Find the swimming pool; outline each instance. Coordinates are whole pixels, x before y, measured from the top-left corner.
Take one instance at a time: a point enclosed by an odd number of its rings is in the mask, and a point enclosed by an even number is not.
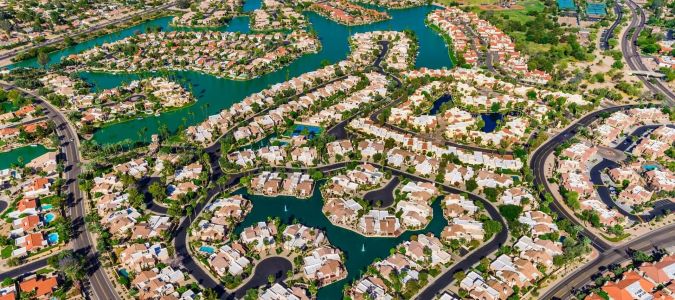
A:
[[[50,233],[49,235],[48,233],[47,239],[50,245],[51,244],[55,244],[59,242],[59,234],[57,233]]]
[[[56,217],[53,213],[47,213],[44,217],[45,222],[47,223],[51,223]]]
[[[294,126],[294,127],[291,134],[291,138],[300,135],[306,135],[302,133],[306,128],[307,132],[306,131],[307,135],[305,136],[309,139],[312,139],[317,135],[321,133],[322,128],[317,126],[313,126],[307,125],[298,124]]]
[[[120,274],[120,275],[128,278],[129,276],[128,271],[125,269],[123,268],[118,270],[118,274]]]
[[[41,207],[42,210],[45,211],[51,210],[53,207],[53,205],[51,204],[42,204]]]
[[[657,169],[658,169],[658,165],[645,165],[644,164],[643,169],[647,171],[651,171]]]
[[[215,250],[213,247],[207,246],[201,246],[199,249],[199,251],[209,254],[213,254]]]

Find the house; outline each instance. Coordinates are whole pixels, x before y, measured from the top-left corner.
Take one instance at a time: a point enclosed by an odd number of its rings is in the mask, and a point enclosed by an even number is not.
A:
[[[463,195],[457,194],[450,194],[445,196],[442,203],[443,203],[444,215],[451,217],[456,217],[464,215],[472,215],[476,213],[479,208],[471,201],[466,199]]]
[[[34,292],[37,299],[47,299],[49,295],[53,292],[58,288],[58,282],[56,276],[47,277],[38,279],[37,275],[33,275],[23,279],[19,284],[19,287],[22,293],[29,293]]]
[[[653,298],[652,292],[655,286],[648,280],[643,277],[635,271],[630,271],[623,274],[622,279],[615,282],[609,281],[601,288],[607,295],[609,299],[625,299],[648,300],[654,299]],[[593,294],[586,299],[593,299]]]
[[[303,259],[304,264],[303,269],[303,275],[310,280],[318,280],[321,286],[331,283],[340,279],[346,275],[346,271],[341,261],[340,251],[334,248],[326,246],[322,246],[313,250],[306,256]]]
[[[15,239],[15,244],[18,249],[16,249],[12,252],[12,256],[16,257],[17,256],[22,256],[31,251],[36,251],[48,246],[48,241],[44,239],[43,234],[40,232],[36,233],[30,233],[24,236]]]
[[[667,284],[675,279],[675,255],[666,255],[659,261],[651,263],[645,263],[639,267],[639,272],[656,285],[663,284]]]
[[[540,211],[525,211],[522,216],[518,217],[518,221],[526,225],[530,228],[532,234],[537,236],[558,231],[557,225],[553,221],[552,217]]]
[[[379,299],[388,300],[395,299],[387,293],[389,287],[385,284],[383,280],[377,277],[372,276],[368,276],[361,279],[356,283],[352,287],[349,292],[353,297],[355,299]]]
[[[619,193],[618,199],[620,203],[631,206],[638,205],[646,202],[650,200],[654,192],[649,191],[643,187],[637,184],[631,184]]]
[[[18,298],[15,285],[11,285],[6,287],[0,288],[0,300],[14,300],[18,299]]]
[[[136,272],[140,272],[144,269],[153,268],[157,263],[166,262],[170,259],[167,249],[160,244],[156,244],[152,245],[148,244],[141,244],[137,243],[127,246],[119,255],[119,259],[122,265],[129,270],[132,270]]]
[[[293,300],[307,300],[311,299],[307,295],[307,293],[303,288],[297,287],[288,288],[278,283],[276,283],[269,288],[264,290],[263,290],[258,299],[265,300],[286,300],[284,299]]]
[[[483,224],[480,222],[475,220],[467,216],[459,217],[453,218],[449,224],[445,227],[441,233],[441,238],[445,240],[454,240],[452,239],[469,241],[474,240],[482,241],[484,238],[484,233]]]
[[[242,232],[240,238],[241,242],[247,245],[253,245],[254,248],[260,251],[269,247],[273,247],[275,243],[275,238],[277,231],[276,226],[272,223],[259,222],[255,225],[245,228]]]
[[[308,227],[300,224],[294,224],[286,227],[282,234],[284,240],[283,247],[288,250],[300,249],[315,248],[322,244],[326,240],[323,231],[313,228]]]
[[[401,232],[401,224],[396,216],[390,215],[388,211],[384,210],[371,210],[359,219],[358,230],[366,235],[383,236],[398,236]]]
[[[210,255],[209,260],[209,266],[221,276],[224,276],[229,273],[234,276],[242,274],[244,271],[251,263],[249,259],[245,257],[246,249],[243,245],[235,242],[230,245],[224,245],[220,247],[217,253]]]

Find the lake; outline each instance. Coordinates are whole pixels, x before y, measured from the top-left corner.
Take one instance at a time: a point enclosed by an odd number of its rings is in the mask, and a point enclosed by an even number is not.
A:
[[[318,53],[306,55],[296,60],[287,66],[276,71],[254,79],[245,81],[235,81],[189,71],[167,73],[194,93],[197,99],[197,104],[185,108],[165,113],[159,116],[150,116],[104,127],[95,132],[93,139],[100,144],[108,144],[126,140],[135,141],[149,141],[149,136],[158,132],[159,124],[166,124],[171,131],[199,123],[207,117],[233,105],[249,95],[264,89],[272,85],[321,67],[323,62],[335,63],[346,58],[349,53],[348,38],[355,33],[379,30],[403,30],[410,29],[416,33],[419,44],[419,53],[415,65],[419,67],[435,68],[452,67],[443,39],[424,24],[425,15],[440,7],[431,6],[413,8],[400,10],[387,10],[392,17],[390,20],[368,25],[348,27],[335,23],[312,12],[305,12],[311,29],[317,32],[323,47]],[[169,25],[171,17],[163,17],[110,34],[102,36],[66,49],[50,54],[52,64],[69,55],[78,53],[104,43],[116,41],[158,26],[167,31],[177,30]],[[130,74],[114,74],[83,72],[80,77],[94,85],[93,90],[98,91],[103,89],[112,88],[141,77],[160,76],[156,73]],[[245,16],[234,18],[229,25],[217,29],[243,32],[248,32],[249,19]],[[10,67],[38,67],[37,60],[33,59],[14,64]],[[246,1],[245,12],[260,6],[261,1]],[[185,28],[179,30],[191,30]]]

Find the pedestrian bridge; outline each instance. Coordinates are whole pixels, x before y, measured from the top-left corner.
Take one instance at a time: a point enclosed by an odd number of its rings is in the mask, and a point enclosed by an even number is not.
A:
[[[636,70],[632,70],[631,69],[630,74],[635,75],[643,75],[649,77],[661,78],[665,77],[665,74],[659,72],[651,71]]]

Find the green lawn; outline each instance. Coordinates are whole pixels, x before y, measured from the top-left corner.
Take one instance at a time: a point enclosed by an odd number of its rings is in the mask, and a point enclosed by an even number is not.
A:
[[[9,245],[2,249],[0,253],[1,257],[4,259],[10,258],[13,250],[14,250],[17,248],[13,245]]]
[[[524,7],[524,9],[514,10],[513,9],[509,10],[505,10],[495,11],[495,14],[503,16],[511,20],[516,20],[522,23],[526,22],[533,19],[533,17],[526,14],[531,11],[535,11],[539,12],[544,10],[544,5],[541,1],[535,0],[526,0],[524,1],[518,1],[516,4]]]
[[[477,6],[482,5],[492,5],[499,4],[499,0],[437,0],[436,2],[447,5],[453,3],[459,3],[465,5]]]

